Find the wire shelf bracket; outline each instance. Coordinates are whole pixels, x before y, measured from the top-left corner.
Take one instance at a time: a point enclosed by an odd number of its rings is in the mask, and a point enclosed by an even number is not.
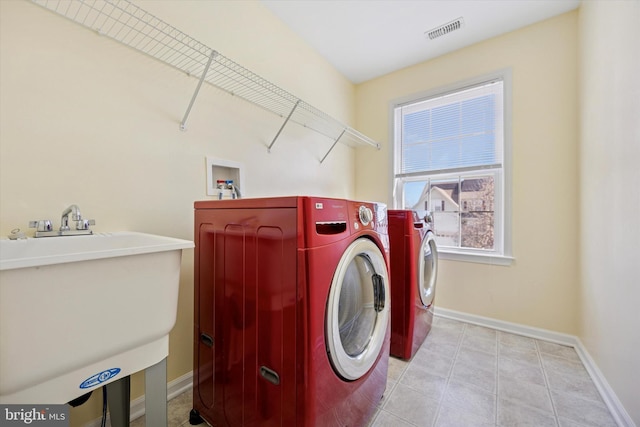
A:
[[[279,137],[282,131],[291,118],[291,117],[300,103],[299,99],[294,105],[291,111],[283,123],[267,149],[270,154],[271,150],[271,149],[274,144]]]
[[[340,140],[345,133],[346,131],[346,129],[342,131],[342,132],[334,142],[329,149],[322,159],[321,158],[320,163],[323,163],[324,161],[330,153]]]
[[[322,163],[338,142],[351,146],[368,146],[380,149],[379,143],[337,120],[228,58],[137,6],[127,0],[31,0],[32,2],[104,36],[110,38],[192,76],[199,76],[199,81],[180,126],[181,131],[186,129],[186,122],[203,83],[207,83],[234,96],[239,97],[270,112],[287,118],[267,149],[273,146],[288,122],[294,122],[329,138],[333,143]]]
[[[196,98],[205,79],[206,74],[210,67],[213,60],[217,54],[217,51],[212,51],[207,63],[196,88],[194,93],[188,106],[184,116],[180,124],[180,130],[186,131],[186,121],[189,115],[194,103]]]

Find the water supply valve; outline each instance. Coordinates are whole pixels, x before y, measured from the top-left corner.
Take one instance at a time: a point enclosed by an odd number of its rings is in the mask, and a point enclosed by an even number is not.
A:
[[[239,194],[238,190],[234,185],[234,180],[225,180],[221,179],[216,181],[216,188],[218,192],[218,199],[220,200],[228,196],[233,199],[239,198]]]
[[[36,220],[34,221],[30,221],[29,224],[29,228],[36,228],[36,231],[41,232],[53,231],[52,230],[53,228],[50,220]]]
[[[76,221],[76,229],[79,230],[89,230],[89,226],[94,225],[95,225],[95,220],[93,219],[84,219]]]

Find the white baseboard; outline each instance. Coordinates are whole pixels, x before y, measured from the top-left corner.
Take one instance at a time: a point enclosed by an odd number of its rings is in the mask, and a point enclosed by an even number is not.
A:
[[[576,337],[578,344],[575,348],[579,356],[606,404],[620,427],[637,427],[624,407],[600,370],[580,340]]]
[[[193,372],[188,372],[188,373],[172,381],[167,384],[167,398],[170,400],[179,395],[191,389],[193,382]],[[131,401],[130,412],[130,420],[132,421],[144,415],[145,413],[145,397],[144,395]],[[85,427],[100,427],[101,423],[101,418],[97,418],[86,424]],[[109,415],[107,415],[107,419],[109,420]]]
[[[637,427],[600,370],[578,337],[571,335],[499,320],[465,313],[438,307],[436,306],[434,312],[436,316],[460,321],[533,338],[556,343],[573,347],[576,351],[582,362],[619,427]]]

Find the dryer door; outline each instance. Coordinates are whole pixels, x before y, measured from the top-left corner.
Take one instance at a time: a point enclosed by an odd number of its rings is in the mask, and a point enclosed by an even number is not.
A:
[[[375,363],[383,346],[389,323],[390,295],[387,268],[384,256],[376,244],[367,238],[359,238],[350,245],[343,255],[334,274],[327,304],[326,321],[326,340],[330,359],[335,371],[345,380],[356,380],[365,375]]]
[[[438,256],[435,238],[433,233],[430,230],[425,236],[421,245],[421,249],[418,254],[418,290],[422,303],[425,307],[429,307],[433,302],[435,295],[435,289],[437,276]]]

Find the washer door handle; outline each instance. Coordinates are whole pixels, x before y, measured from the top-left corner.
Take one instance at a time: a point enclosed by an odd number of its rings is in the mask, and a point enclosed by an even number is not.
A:
[[[209,347],[213,347],[214,341],[214,339],[210,336],[205,333],[202,333],[200,337],[201,341],[207,346]]]
[[[278,374],[274,371],[270,369],[265,366],[260,366],[259,371],[261,376],[271,383],[275,385],[279,385],[280,383],[280,379]]]
[[[372,277],[374,296],[374,308],[376,312],[380,312],[384,309],[386,297],[385,292],[384,280],[382,276],[378,274],[373,274]]]

